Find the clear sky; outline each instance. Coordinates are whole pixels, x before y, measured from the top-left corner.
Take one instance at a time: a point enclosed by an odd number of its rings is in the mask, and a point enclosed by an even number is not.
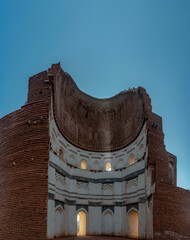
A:
[[[190,159],[188,151],[190,147],[190,39],[190,0],[184,0],[75,0],[0,0],[0,118],[24,105],[27,98],[28,77],[47,69],[53,63],[61,62],[62,68],[71,75],[81,90],[95,97],[101,98],[110,97],[128,88],[142,86],[146,89],[152,100],[153,111],[162,117],[166,148],[170,152],[177,156],[178,162],[178,186],[190,189]]]

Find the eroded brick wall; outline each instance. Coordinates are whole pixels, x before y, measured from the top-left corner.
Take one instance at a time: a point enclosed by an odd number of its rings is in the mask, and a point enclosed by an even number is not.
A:
[[[154,207],[153,212],[153,216],[154,240],[161,240],[176,239],[185,240],[190,239],[190,191],[177,187],[173,185],[159,182],[156,182],[156,191],[153,197],[153,203]]]
[[[164,136],[162,126],[162,118],[148,109],[149,108],[145,107],[145,117],[147,120],[147,135],[148,155],[148,160],[147,164],[152,167],[152,183],[153,185],[155,181],[160,181],[162,182],[169,183],[169,171],[168,166],[169,168],[169,163],[170,153],[167,152],[165,148],[164,140]],[[176,156],[172,155],[175,159],[174,164],[174,168],[176,168]]]
[[[29,94],[30,101],[20,109],[0,119],[0,239],[15,240],[25,239],[24,240],[35,239],[42,240],[46,239],[47,217],[48,176],[49,141],[49,117],[50,95],[50,90],[48,85],[43,82],[47,77],[47,73],[43,73],[35,76],[30,79],[29,88]]]
[[[132,89],[121,93],[111,98],[101,100],[90,96],[80,91],[71,77],[60,68],[58,73],[54,79],[54,114],[56,123],[63,136],[71,143],[80,148],[92,151],[114,151],[122,148],[131,143],[138,135],[144,124],[143,107],[143,102],[141,96],[138,91],[138,89]]]
[[[34,76],[29,79],[29,88],[27,104],[20,109],[0,119],[0,239],[14,240],[27,239],[35,239],[42,240],[46,239],[47,221],[48,176],[49,142],[49,116],[51,96],[53,99],[53,88],[55,84],[55,80],[60,70],[60,64],[55,64],[49,69]],[[176,158],[165,150],[164,140],[164,136],[162,128],[162,118],[152,112],[151,99],[143,88],[139,87],[138,93],[143,103],[143,118],[147,121],[148,164],[152,170],[152,184],[156,181],[156,191],[153,195],[154,229],[154,239],[190,239],[190,206],[190,192],[176,187],[175,188],[176,181],[174,181],[174,185],[169,184],[168,165],[169,161],[172,161],[174,165],[174,175],[176,180]],[[55,75],[49,78],[48,74]]]

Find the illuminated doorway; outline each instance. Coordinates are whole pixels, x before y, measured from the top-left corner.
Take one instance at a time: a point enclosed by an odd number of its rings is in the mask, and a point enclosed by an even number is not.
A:
[[[86,213],[84,211],[80,211],[77,215],[77,234],[78,236],[82,236],[86,235]]]
[[[128,213],[129,219],[129,237],[138,238],[138,213],[135,211],[133,210]]]

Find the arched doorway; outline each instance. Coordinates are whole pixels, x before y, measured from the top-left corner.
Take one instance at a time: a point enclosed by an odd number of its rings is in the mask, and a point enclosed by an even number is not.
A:
[[[80,211],[79,213],[78,211],[77,218],[77,234],[78,236],[82,236],[86,235],[86,213],[84,211]]]
[[[128,213],[129,219],[128,218],[129,222],[129,237],[138,238],[138,213],[136,211],[132,210]]]
[[[134,155],[131,155],[129,161],[129,165],[133,165],[135,163],[135,159]]]
[[[103,234],[106,235],[112,235],[113,233],[113,212],[111,210],[107,209],[106,212],[105,210],[102,216],[102,220]]]
[[[63,220],[63,208],[60,206],[58,206],[55,210],[55,233],[54,231],[55,237],[58,237],[63,236],[64,231],[63,228],[64,221]]]

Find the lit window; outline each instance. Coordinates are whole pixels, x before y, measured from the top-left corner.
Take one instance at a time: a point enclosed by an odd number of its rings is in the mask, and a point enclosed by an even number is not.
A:
[[[131,155],[130,157],[130,161],[129,165],[131,165],[135,163],[135,160],[134,155]]]
[[[81,169],[85,169],[83,170],[87,169],[87,165],[85,160],[82,160],[81,163]]]
[[[111,171],[111,164],[112,163],[108,162],[106,164],[106,171]]]
[[[129,237],[134,238],[138,238],[138,213],[136,211],[132,210],[133,211],[130,211],[128,215],[129,219]]]

